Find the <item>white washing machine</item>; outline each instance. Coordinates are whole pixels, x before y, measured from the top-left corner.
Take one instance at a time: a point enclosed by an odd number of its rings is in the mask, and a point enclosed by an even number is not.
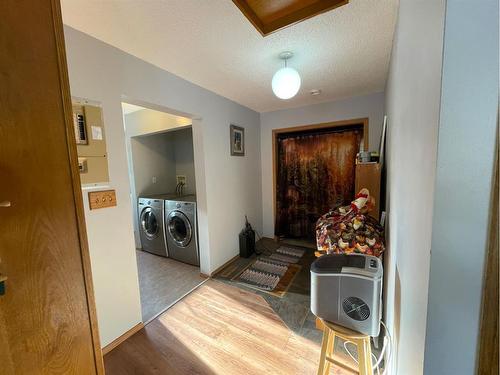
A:
[[[164,200],[159,196],[151,196],[149,197],[140,197],[138,200],[138,218],[139,230],[142,248],[145,251],[158,255],[166,257],[169,256],[165,239],[164,224]]]
[[[165,235],[168,248],[169,257],[186,263],[199,266],[199,254],[197,234],[196,195],[189,195],[185,196],[168,199],[164,202],[165,207],[164,211],[165,215]]]

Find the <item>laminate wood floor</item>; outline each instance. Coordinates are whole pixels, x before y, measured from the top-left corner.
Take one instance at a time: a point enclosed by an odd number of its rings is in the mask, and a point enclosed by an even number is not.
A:
[[[262,296],[213,280],[209,280],[104,357],[107,375],[157,374],[180,375],[192,374],[207,375],[254,375],[270,374],[275,375],[316,374],[320,348],[318,344],[298,335],[289,329],[269,305]],[[346,375],[352,373],[339,368],[333,368],[331,374]]]
[[[322,332],[315,327],[315,317],[310,310],[310,267],[313,261],[317,259],[314,254],[314,250],[303,247],[298,247],[306,251],[304,255],[298,263],[302,268],[293,280],[287,292],[281,297],[276,296],[260,290],[250,287],[245,284],[232,279],[237,275],[259,256],[255,254],[249,258],[238,258],[213,277],[217,279],[234,286],[261,296],[265,300],[292,331],[310,340],[320,344],[322,340]],[[264,255],[268,255],[273,252],[281,246],[289,246],[290,245],[265,238],[258,241],[256,245],[257,250]],[[339,349],[343,350],[342,343],[339,342]]]

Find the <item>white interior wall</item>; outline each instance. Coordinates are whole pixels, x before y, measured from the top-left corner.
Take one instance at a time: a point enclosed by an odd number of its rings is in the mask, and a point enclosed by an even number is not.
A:
[[[141,314],[132,220],[131,191],[128,174],[125,134],[121,102],[125,101],[140,105],[146,103],[193,119],[193,137],[196,172],[200,247],[202,273],[210,273],[238,253],[238,234],[244,223],[244,214],[248,215],[257,230],[261,231],[262,225],[259,118],[259,114],[245,107],[197,86],[87,35],[65,26],[66,48],[71,91],[74,96],[98,101],[102,104],[108,151],[110,182],[106,188],[116,189],[118,206],[111,208],[89,211],[87,193],[84,202],[98,319],[102,345],[106,345],[141,321]],[[231,123],[245,127],[246,157],[231,157],[229,150],[229,127]],[[224,220],[219,220],[221,209],[224,213]]]
[[[276,129],[344,120],[363,118],[369,118],[369,150],[378,151],[383,122],[384,104],[384,92],[373,94],[296,108],[263,113],[261,115],[261,150],[262,190],[263,236],[274,238],[273,190],[273,179],[272,130]]]
[[[446,5],[441,106],[432,234],[432,241],[424,374],[474,374],[476,370],[485,260],[488,236],[497,125],[499,69],[499,11],[498,0],[486,0],[479,2],[448,0]]]
[[[150,136],[141,136],[131,138],[131,147],[133,164],[135,188],[137,197],[145,195],[160,194],[167,193],[175,191],[175,169],[176,171],[173,139],[167,133]]]
[[[160,194],[175,191],[175,169],[174,150],[171,138],[165,136],[165,134],[157,134],[150,136],[140,136],[132,137],[127,139],[129,153],[128,157],[129,163],[129,178],[131,185],[131,197],[132,211],[131,213],[133,220],[135,245],[138,249],[142,247],[139,230],[138,198],[145,195]]]
[[[129,166],[128,170],[131,189],[132,217],[133,221],[135,248],[142,248],[139,231],[138,214],[138,198],[143,195],[170,193],[175,192],[177,174],[189,174],[190,184],[184,192],[191,194],[196,193],[192,130],[191,126],[192,120],[188,118],[173,115],[150,109],[144,109],[124,115],[124,122],[126,138],[127,157]],[[154,185],[153,176],[157,181]],[[182,173],[178,173],[176,169],[179,169]]]
[[[445,0],[401,0],[394,39],[388,81],[386,88],[386,111],[388,118],[387,159],[388,219],[387,242],[388,248],[385,264],[385,316],[397,346],[393,361],[393,374],[423,374],[423,369],[428,288],[431,242],[432,218],[438,132],[445,5]]]
[[[157,133],[162,133],[170,130],[179,129],[186,126],[190,126],[192,123],[192,119],[167,113],[152,109],[147,108],[141,110],[129,113],[124,115],[124,122],[125,132],[128,137],[132,137],[144,135],[151,135]]]
[[[194,162],[194,156],[192,132],[191,128],[185,128],[187,129],[177,130],[168,134],[172,136],[172,141],[174,150],[175,170],[175,175],[182,175],[186,176],[186,184],[183,189],[184,194],[196,194],[196,182]]]
[[[172,194],[176,192],[177,174],[186,176],[187,185],[183,189],[183,194],[196,194],[195,172],[192,131],[191,127],[183,127],[179,129],[172,129],[164,133],[156,133],[152,135],[135,136],[130,138],[130,152],[129,159],[132,163],[129,169],[131,188],[132,215],[134,227],[134,235],[136,248],[142,248],[139,231],[138,197],[157,194]],[[125,119],[127,124],[127,115]]]

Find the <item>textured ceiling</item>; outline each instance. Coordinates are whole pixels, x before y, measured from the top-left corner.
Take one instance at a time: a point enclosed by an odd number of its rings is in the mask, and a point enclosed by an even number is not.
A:
[[[231,0],[62,0],[63,17],[64,23],[194,83],[255,110],[261,112],[293,107],[382,91],[385,87],[397,9],[397,0],[352,0],[346,5],[272,34],[264,38],[241,13]],[[298,70],[302,78],[302,87],[296,97],[285,101],[274,97],[271,88],[272,75],[283,65],[277,55],[284,50],[293,51],[295,55],[288,64]],[[311,96],[309,92],[313,89],[321,89],[321,96]]]

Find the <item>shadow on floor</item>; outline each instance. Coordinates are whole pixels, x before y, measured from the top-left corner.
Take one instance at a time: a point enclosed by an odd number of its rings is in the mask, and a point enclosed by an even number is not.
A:
[[[200,359],[196,353],[185,345],[168,329],[156,318],[145,328],[139,331],[116,349],[112,351],[105,356],[105,370],[107,374],[126,375],[136,375],[163,374],[176,375],[193,374],[216,375],[216,373]]]

